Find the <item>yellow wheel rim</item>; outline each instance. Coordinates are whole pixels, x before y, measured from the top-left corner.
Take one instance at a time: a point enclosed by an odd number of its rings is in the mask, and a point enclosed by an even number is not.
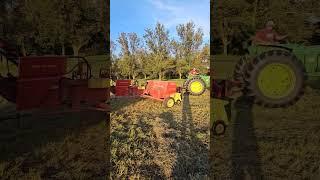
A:
[[[172,107],[173,107],[175,102],[174,101],[174,100],[170,98],[167,102],[167,107],[171,108]]]
[[[190,84],[190,88],[191,92],[196,93],[200,93],[203,89],[204,88],[202,83],[198,81],[195,81]]]
[[[294,71],[287,65],[279,63],[272,63],[263,68],[261,72],[259,73],[258,78],[258,86],[262,94],[267,97],[274,99],[276,99],[284,97],[288,95],[293,91],[296,81],[296,77]]]

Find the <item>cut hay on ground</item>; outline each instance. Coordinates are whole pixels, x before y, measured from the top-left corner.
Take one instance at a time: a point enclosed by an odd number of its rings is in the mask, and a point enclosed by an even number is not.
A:
[[[111,115],[112,123],[111,129],[112,155],[112,167],[113,165],[112,175],[113,179],[127,179],[131,178],[154,179],[166,179],[170,178],[189,179],[204,179],[208,175],[209,131],[209,91],[200,97],[189,96],[185,96],[181,105],[176,105],[171,109],[163,108],[162,102],[149,99],[117,99],[111,102],[114,110]]]

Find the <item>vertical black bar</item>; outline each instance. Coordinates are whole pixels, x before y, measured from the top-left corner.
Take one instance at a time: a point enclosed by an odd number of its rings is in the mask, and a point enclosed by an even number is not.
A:
[[[105,41],[107,57],[107,77],[111,77],[111,75],[108,67],[111,67],[110,40],[110,0],[106,0],[106,2],[102,7],[106,9],[106,11],[101,11],[103,12],[107,12],[103,15],[105,16],[104,20],[106,20],[102,23],[104,23],[102,27],[105,27],[105,32],[104,37],[105,35]],[[111,123],[110,114],[108,111],[106,114],[106,154],[107,170],[107,174],[106,179],[110,179],[111,163],[111,151],[110,132],[111,130],[110,121]],[[108,97],[110,97],[109,94]]]

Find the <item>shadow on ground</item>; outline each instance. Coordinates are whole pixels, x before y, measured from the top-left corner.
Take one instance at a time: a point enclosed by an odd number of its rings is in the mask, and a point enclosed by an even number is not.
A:
[[[244,97],[239,98],[234,104],[232,121],[225,135],[221,137],[211,137],[210,146],[211,177],[216,177],[216,179],[314,179],[319,179],[320,140],[319,131],[320,124],[318,113],[320,98],[318,90],[307,88],[304,97],[294,105],[288,108],[266,108],[258,106],[252,107],[251,100]]]
[[[106,162],[106,145],[107,136],[105,123],[109,121],[105,113],[94,111],[85,111],[87,112],[52,114],[46,116],[42,115],[32,114],[32,116],[8,119],[2,119],[0,123],[0,179],[4,179],[47,178],[74,178],[79,177],[92,178],[108,176],[108,166]],[[0,109],[1,115],[9,111],[6,105],[4,109]],[[12,114],[12,108],[9,108]]]
[[[164,112],[159,116],[163,118],[164,122],[168,124],[170,128],[176,129],[179,134],[170,135],[168,136],[176,137],[173,144],[173,148],[177,157],[173,169],[172,173],[172,177],[178,179],[188,179],[192,178],[201,179],[208,175],[208,147],[197,137],[197,133],[204,130],[195,129],[193,119],[190,103],[189,97],[188,93],[183,95],[182,114],[182,119],[181,123],[175,122],[174,115],[170,112]]]
[[[156,179],[164,179],[165,176],[160,167],[155,161],[156,158],[154,148],[159,146],[158,142],[154,141],[153,124],[152,126],[153,121],[149,121],[157,114],[150,112],[143,112],[147,109],[139,109],[146,107],[144,103],[148,103],[140,98],[122,98],[118,99],[112,99],[111,104],[113,110],[111,114],[112,121],[111,126],[111,160],[111,179],[150,179],[148,178]]]
[[[237,180],[248,179],[262,179],[261,160],[258,150],[257,139],[254,130],[252,109],[253,107],[253,99],[248,97],[242,96],[235,101],[234,107],[236,112],[236,116],[234,120],[233,127],[232,153],[232,179]]]

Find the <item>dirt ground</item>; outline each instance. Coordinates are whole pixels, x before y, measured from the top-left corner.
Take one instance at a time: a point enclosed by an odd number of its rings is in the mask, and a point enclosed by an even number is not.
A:
[[[295,105],[286,109],[268,109],[256,106],[248,106],[248,100],[245,98],[241,98],[234,103],[233,119],[226,133],[223,137],[211,137],[210,152],[210,162],[211,166],[210,170],[211,176],[215,179],[263,179],[288,179],[320,179],[320,91],[308,88],[303,98]]]
[[[209,92],[199,97],[185,95],[181,105],[176,105],[170,109],[162,107],[162,102],[149,99],[114,99],[111,103],[114,111],[111,115],[112,122],[111,125],[111,140],[112,170],[111,175],[112,179],[131,179],[135,178],[146,179],[206,179],[208,176],[209,164],[208,160],[209,146],[209,116],[210,112],[209,101]]]
[[[91,112],[75,113],[68,113],[44,116],[24,117],[20,119],[6,119],[3,117],[13,113],[14,106],[7,103],[4,99],[0,99],[0,110],[1,114],[0,127],[0,179],[104,179],[108,174],[106,142],[107,135],[106,126],[106,117],[104,113]]]

